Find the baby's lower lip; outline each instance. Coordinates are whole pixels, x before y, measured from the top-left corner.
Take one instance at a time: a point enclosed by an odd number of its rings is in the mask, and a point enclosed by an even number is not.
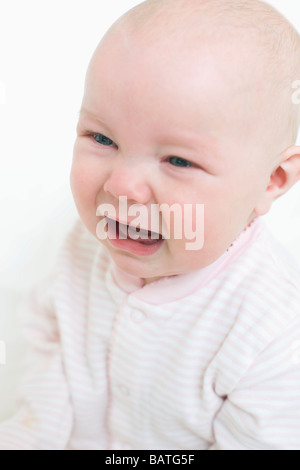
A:
[[[112,220],[107,218],[108,227],[107,232],[107,237],[110,243],[115,247],[128,252],[141,256],[149,256],[154,254],[160,249],[164,242],[164,239],[160,237],[160,239],[141,239],[135,240],[129,237],[128,236],[128,227],[124,225]]]

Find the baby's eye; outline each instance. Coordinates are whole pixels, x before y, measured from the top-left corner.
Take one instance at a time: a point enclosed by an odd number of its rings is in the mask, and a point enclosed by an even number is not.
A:
[[[115,145],[113,141],[105,136],[101,134],[95,133],[93,136],[94,140],[98,143],[105,146],[113,146]]]
[[[169,157],[168,160],[171,164],[171,165],[179,167],[183,167],[185,168],[192,167],[193,165],[192,163],[182,158],[173,156],[175,157]]]

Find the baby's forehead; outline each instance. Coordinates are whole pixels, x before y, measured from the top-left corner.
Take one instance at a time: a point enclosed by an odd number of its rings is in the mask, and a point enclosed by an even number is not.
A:
[[[252,39],[241,30],[240,38],[238,34],[224,35],[223,39],[219,30],[219,35],[213,34],[209,25],[205,23],[205,30],[201,32],[198,28],[192,33],[188,25],[183,22],[180,32],[178,26],[175,32],[170,25],[168,29],[163,23],[145,24],[141,27],[136,27],[135,20],[130,18],[125,20],[121,19],[109,32],[100,45],[98,59],[98,67],[102,71],[105,62],[105,69],[110,66],[113,74],[117,72],[121,65],[130,64],[135,84],[142,78],[153,78],[153,84],[156,86],[169,80],[168,90],[179,84],[179,89],[184,95],[180,81],[180,77],[201,83],[205,81],[210,85],[215,86],[215,94],[217,94],[220,88],[235,91],[235,100],[245,98],[245,91],[254,89],[262,91],[263,83],[265,62],[262,54],[259,53]],[[260,82],[260,87],[255,85]]]
[[[172,19],[168,18],[167,11],[162,12],[160,17],[151,17],[150,13],[144,15],[142,19],[134,14],[125,15],[113,26],[100,44],[96,54],[93,68],[95,77],[94,83],[97,84],[106,74],[107,80],[116,90],[122,86],[130,93],[135,91],[134,86],[144,95],[148,93],[153,94],[151,88],[164,89],[170,98],[177,93],[179,99],[183,100],[186,92],[188,99],[185,106],[188,106],[192,90],[200,105],[205,104],[208,112],[209,104],[205,98],[210,98],[211,110],[215,110],[214,114],[221,111],[215,101],[220,99],[222,105],[227,106],[228,115],[231,109],[239,111],[245,109],[253,115],[253,106],[258,100],[251,100],[247,103],[247,91],[263,93],[267,87],[264,77],[264,61],[250,35],[240,28],[238,34],[226,34],[200,14],[196,21],[191,14],[188,19],[172,9]],[[120,82],[120,70],[123,76]]]
[[[170,77],[170,88],[173,80],[169,70],[176,72],[179,68],[191,76],[196,74],[200,77],[206,74],[209,82],[211,75],[220,75],[228,89],[235,91],[235,100],[243,100],[241,107],[247,110],[258,106],[271,116],[279,112],[286,123],[293,121],[292,128],[296,129],[296,108],[291,109],[291,84],[300,77],[300,43],[298,33],[286,19],[272,7],[258,0],[165,0],[148,0],[129,11],[113,25],[103,39],[95,53],[92,70],[109,66],[118,74],[118,62],[125,62],[132,56],[133,82],[141,76],[133,74],[148,63],[151,69],[156,67],[162,71],[161,77]],[[215,60],[216,69],[198,66],[205,55]],[[111,59],[117,51],[115,64]],[[287,118],[287,113],[293,114],[292,119]],[[269,127],[275,127],[270,122]]]
[[[241,41],[245,43],[251,41],[256,42],[260,39],[266,43],[271,36],[275,38],[280,29],[272,26],[268,27],[259,20],[265,19],[266,13],[263,9],[253,8],[253,5],[266,5],[257,0],[173,0],[148,0],[134,8],[121,17],[108,32],[118,32],[140,40],[145,45],[163,44],[167,45],[166,54],[173,43],[175,48],[179,45],[199,47],[204,43],[209,44],[221,43],[225,41]],[[277,26],[287,23],[278,13]],[[187,47],[186,52],[190,52]]]
[[[164,49],[165,56],[174,48],[185,48],[186,54],[205,45],[210,46],[230,44],[237,54],[243,46],[244,52],[240,58],[242,62],[246,62],[251,50],[256,52],[256,58],[264,63],[274,64],[272,73],[283,71],[298,48],[298,64],[299,62],[299,36],[293,27],[279,12],[269,5],[258,0],[148,0],[132,9],[120,18],[110,30],[122,32],[125,40],[127,35],[129,46],[133,38],[146,48],[150,47]],[[233,53],[228,52],[228,61],[232,61],[234,57]]]
[[[193,8],[187,9],[186,4],[206,4],[207,2],[184,1],[176,0],[162,2],[149,0],[137,8],[130,11],[113,25],[102,42],[104,47],[106,43],[109,49],[122,48],[125,54],[134,54],[136,58],[136,68],[143,64],[152,56],[154,67],[156,58],[158,66],[163,62],[168,63],[173,59],[184,66],[188,58],[191,65],[196,65],[205,55],[209,55],[219,61],[223,69],[227,68],[232,84],[241,78],[244,82],[248,79],[252,82],[256,72],[264,72],[266,76],[272,67],[270,67],[272,46],[267,48],[268,38],[264,31],[259,34],[252,24],[247,28],[235,18],[228,22],[222,15],[214,15],[213,9],[206,8],[203,12],[196,10],[193,15]],[[165,8],[156,12],[152,5],[165,4]],[[278,68],[274,67],[273,73],[277,74]],[[263,75],[259,73],[259,77],[260,81]],[[178,9],[173,7],[178,3]],[[211,4],[216,3],[212,0]]]

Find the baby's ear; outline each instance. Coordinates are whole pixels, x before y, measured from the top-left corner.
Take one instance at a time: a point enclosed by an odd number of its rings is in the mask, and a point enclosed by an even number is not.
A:
[[[269,185],[267,187],[264,195],[255,209],[256,215],[264,215],[269,211],[274,200],[285,194],[290,188],[294,186],[296,182],[300,180],[300,146],[292,146],[282,153],[282,162],[273,172],[270,177]]]

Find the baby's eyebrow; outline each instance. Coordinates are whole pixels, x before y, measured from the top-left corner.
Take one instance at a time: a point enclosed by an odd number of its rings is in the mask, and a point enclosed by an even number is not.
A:
[[[82,107],[79,112],[79,114],[78,112],[79,118],[83,116],[81,115],[85,115],[94,121],[100,124],[104,127],[110,132],[112,132],[112,131],[108,125],[102,120],[101,121],[100,117],[95,114],[84,107]]]
[[[161,143],[163,146],[163,142],[172,142],[172,145],[184,148],[194,152],[197,147],[200,153],[204,151],[204,154],[198,157],[195,154],[194,158],[196,161],[199,157],[199,164],[207,165],[208,171],[210,168],[212,175],[214,171],[214,167],[219,159],[219,151],[216,139],[210,136],[206,135],[205,137],[192,133],[192,137],[181,137],[177,134],[166,135],[160,138]],[[99,123],[104,127],[110,132],[112,131],[107,124],[103,121],[95,114],[85,107],[83,105],[79,111],[79,115],[87,115],[91,119]],[[205,161],[205,155],[209,157],[209,162]],[[214,154],[216,158],[212,160]],[[193,141],[193,144],[190,142]]]
[[[93,113],[86,108],[85,107],[81,107],[81,108],[78,114],[80,117],[83,114],[85,114],[89,116],[91,118],[97,121],[102,122],[97,115]]]

